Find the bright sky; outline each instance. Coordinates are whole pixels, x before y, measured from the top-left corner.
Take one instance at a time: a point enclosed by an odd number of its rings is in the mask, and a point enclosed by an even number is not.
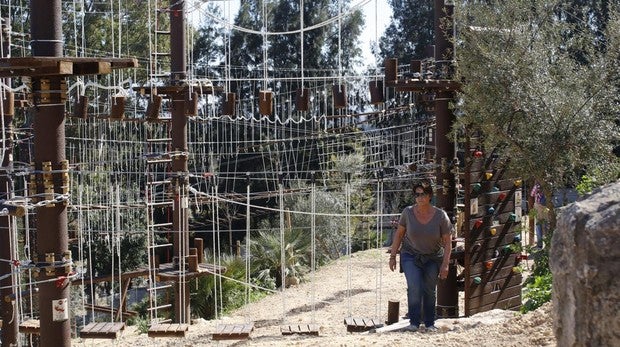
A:
[[[374,62],[374,58],[371,53],[370,47],[371,41],[374,41],[381,36],[391,19],[392,11],[386,0],[351,0],[351,6],[353,7],[363,3],[363,12],[365,16],[365,26],[361,37],[364,63]],[[239,0],[215,0],[222,8],[222,14],[226,17],[230,12],[230,20],[233,21],[239,7]]]

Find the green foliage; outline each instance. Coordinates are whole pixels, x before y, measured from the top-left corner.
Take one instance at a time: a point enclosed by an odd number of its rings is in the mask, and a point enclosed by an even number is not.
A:
[[[357,46],[358,40],[364,21],[360,11],[356,11],[351,14],[344,16],[341,21],[331,25],[327,25],[304,32],[304,68],[311,69],[324,69],[328,67],[336,68],[340,60],[344,69],[351,68],[356,57],[360,55],[361,51]],[[259,0],[243,1],[234,23],[242,27],[259,31],[264,27],[269,32],[291,31],[300,29],[300,14],[299,1],[288,1],[268,2]],[[267,54],[268,58],[267,64],[270,68],[281,69],[299,68],[302,60],[299,34],[287,35],[268,35],[269,45]],[[239,31],[234,31],[231,38],[232,62],[233,66],[246,66],[251,70],[260,66],[265,63],[263,57],[263,36]],[[304,27],[315,25],[337,16],[340,10],[345,11],[349,6],[347,1],[337,3],[327,0],[314,0],[304,2]],[[342,53],[339,61],[338,52]],[[339,29],[337,23],[342,24]]]
[[[310,234],[299,229],[287,229],[284,230],[284,241],[282,242],[279,230],[272,229],[259,232],[258,237],[251,239],[251,245],[252,273],[262,279],[273,278],[277,287],[281,286],[283,278],[282,269],[282,250],[284,253],[284,276],[301,278],[306,271],[309,263],[310,247]]]
[[[412,59],[420,59],[424,57],[424,51],[426,46],[434,44],[434,17],[433,13],[434,5],[434,0],[413,1],[387,0],[393,11],[392,18],[379,42],[379,50],[374,52],[377,57],[378,64],[383,65],[383,59],[390,57],[398,58],[400,62],[406,64]]]
[[[552,275],[549,264],[549,247],[535,250],[529,249],[534,259],[534,265],[530,277],[525,281],[526,287],[524,290],[524,302],[520,311],[523,313],[534,310],[543,304],[551,300],[552,280]],[[550,245],[552,234],[550,231],[547,235],[544,236],[544,244]]]
[[[226,268],[225,276],[235,280],[231,280],[223,277],[220,284],[218,277],[212,276],[199,277],[194,284],[190,285],[190,303],[193,316],[208,319],[213,319],[216,315],[216,308],[224,313],[242,306],[246,303],[246,287],[243,283],[246,281],[245,262],[243,258],[236,257],[228,255],[222,255],[220,259],[221,265]],[[250,288],[249,293],[248,302],[264,296],[264,294],[261,290]],[[265,288],[271,289],[269,281],[263,282],[255,279],[250,281],[256,285]],[[214,258],[211,254],[207,254],[206,263],[214,263]]]
[[[532,283],[528,283],[526,287],[524,297],[525,301],[521,308],[521,312],[524,313],[534,310],[541,306],[545,303],[551,301],[552,283],[552,275],[549,273],[544,275],[534,277],[534,281]]]
[[[576,187],[577,192],[582,196],[591,192],[596,188],[606,183],[612,182],[620,178],[620,163],[617,161],[614,161],[602,164],[594,168],[587,174],[582,176]]]
[[[137,329],[140,334],[144,334],[148,333],[149,327],[149,320],[144,316],[139,316],[137,317],[132,317],[127,319],[126,323],[131,326],[136,326]]]
[[[463,85],[459,107],[462,112],[456,128],[484,134],[484,142],[480,146],[488,151],[495,149],[499,157],[510,158],[508,165],[517,176],[535,179],[543,184],[546,192],[575,183],[582,174],[609,165],[617,166],[618,160],[612,153],[614,143],[620,136],[620,129],[617,122],[618,102],[618,19],[611,14],[609,21],[599,27],[584,24],[582,14],[602,10],[584,3],[574,8],[561,1],[514,1],[470,2],[458,3],[456,14],[459,31],[457,54],[460,79],[468,82]],[[609,14],[617,13],[610,5]]]
[[[583,175],[580,182],[579,183],[576,187],[576,189],[579,194],[580,195],[584,195],[592,191],[596,186],[596,179],[593,177],[587,175]]]

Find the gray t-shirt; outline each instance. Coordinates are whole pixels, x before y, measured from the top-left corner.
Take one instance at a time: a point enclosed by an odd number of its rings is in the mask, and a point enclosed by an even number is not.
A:
[[[399,221],[399,225],[404,226],[406,231],[402,241],[401,252],[412,254],[429,255],[443,255],[443,249],[441,239],[443,235],[450,234],[453,230],[453,226],[444,210],[434,207],[435,213],[429,222],[425,224],[420,223],[415,216],[413,210],[413,206],[408,206],[403,210]]]

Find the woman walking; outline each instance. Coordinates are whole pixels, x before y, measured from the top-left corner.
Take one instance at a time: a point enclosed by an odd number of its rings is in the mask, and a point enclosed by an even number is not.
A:
[[[401,265],[406,277],[407,285],[408,313],[410,324],[405,330],[414,332],[418,330],[421,322],[423,321],[426,331],[436,331],[435,322],[436,289],[438,278],[445,279],[448,274],[453,226],[445,211],[431,205],[433,189],[429,183],[415,183],[413,190],[415,205],[406,207],[402,212],[397,230],[391,248],[389,263],[390,270],[394,271],[396,267],[396,255],[400,246]]]

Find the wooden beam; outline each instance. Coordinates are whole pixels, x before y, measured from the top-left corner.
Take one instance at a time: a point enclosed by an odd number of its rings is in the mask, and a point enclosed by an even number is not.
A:
[[[68,57],[16,57],[14,58],[0,58],[0,77],[31,76],[29,77],[85,75],[108,74],[114,69],[133,68],[138,66],[136,58],[90,58]]]
[[[112,72],[112,66],[110,62],[100,61],[93,61],[95,62],[90,62],[74,63],[74,75],[81,75],[108,74]]]

